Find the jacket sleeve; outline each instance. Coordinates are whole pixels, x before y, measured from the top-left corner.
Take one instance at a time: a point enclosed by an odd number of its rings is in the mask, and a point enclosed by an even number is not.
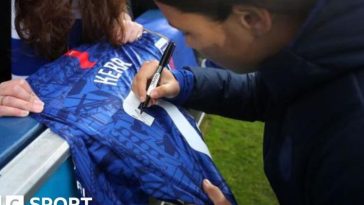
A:
[[[181,91],[177,101],[190,108],[203,111],[212,114],[216,114],[232,118],[252,121],[259,120],[264,121],[264,115],[266,108],[267,100],[266,90],[260,79],[258,72],[246,74],[236,74],[228,70],[211,68],[191,68],[187,67],[179,71],[175,71],[174,74],[180,84]]]

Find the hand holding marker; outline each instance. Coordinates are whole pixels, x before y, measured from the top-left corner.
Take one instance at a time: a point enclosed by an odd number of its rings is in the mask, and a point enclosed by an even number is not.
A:
[[[139,105],[140,110],[140,114],[142,114],[144,110],[148,105],[151,99],[150,94],[153,89],[156,88],[159,83],[163,69],[169,62],[174,50],[175,46],[175,44],[171,41],[169,41],[169,42],[166,49],[165,50],[160,61],[157,69],[153,76],[153,77],[149,86],[147,90],[147,95],[146,100]]]

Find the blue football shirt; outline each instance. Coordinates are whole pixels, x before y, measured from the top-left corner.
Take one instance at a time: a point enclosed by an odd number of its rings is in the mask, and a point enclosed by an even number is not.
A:
[[[233,204],[236,204],[233,195],[212,161],[210,154],[192,117],[182,107],[177,107],[169,102],[161,100],[158,105],[149,108],[141,115],[138,110],[139,102],[131,90],[131,82],[143,62],[147,60],[159,59],[168,41],[158,35],[145,32],[142,38],[136,42],[118,47],[114,47],[105,42],[94,44],[83,45],[66,53],[65,55],[41,68],[27,79],[36,93],[45,103],[45,110],[40,114],[32,114],[34,118],[45,124],[54,132],[60,135],[69,143],[78,183],[82,187],[81,192],[84,196],[93,198],[92,203],[101,205],[136,204],[148,204],[149,197],[177,203],[182,202],[194,204],[212,204],[202,189],[202,180],[206,178],[219,187]]]

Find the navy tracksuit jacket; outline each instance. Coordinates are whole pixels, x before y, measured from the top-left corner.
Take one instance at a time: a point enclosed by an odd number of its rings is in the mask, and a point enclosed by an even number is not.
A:
[[[256,72],[242,75],[237,75],[225,70],[215,69],[201,69],[187,68],[174,73],[181,86],[181,94],[176,99],[189,107],[212,113],[243,120],[256,121],[265,121],[264,142],[264,167],[266,175],[281,205],[349,205],[364,204],[364,0],[318,0],[293,42],[273,57],[264,62]]]

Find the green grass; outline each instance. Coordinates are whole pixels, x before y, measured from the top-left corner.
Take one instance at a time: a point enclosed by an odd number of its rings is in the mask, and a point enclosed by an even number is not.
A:
[[[231,188],[239,204],[244,205],[274,205],[278,204],[275,196],[271,189],[263,171],[262,152],[262,147],[263,123],[252,123],[233,120],[216,116],[207,115],[204,120],[201,126],[201,129],[204,134],[206,142],[208,145],[214,161]]]

